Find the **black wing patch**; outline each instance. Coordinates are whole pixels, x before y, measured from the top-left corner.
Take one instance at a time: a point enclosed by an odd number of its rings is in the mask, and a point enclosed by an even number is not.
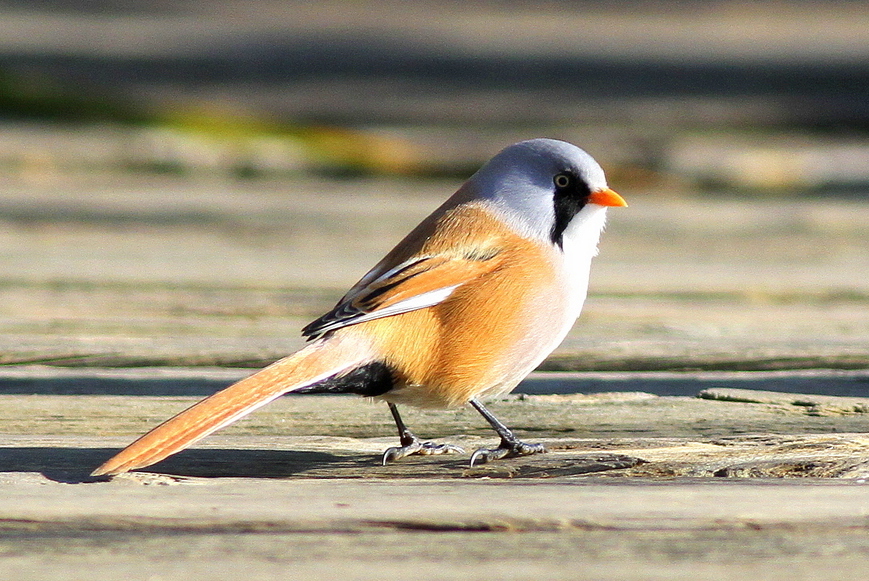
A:
[[[309,339],[316,339],[331,331],[350,325],[433,306],[445,300],[458,287],[494,269],[498,262],[494,258],[501,253],[496,247],[468,248],[459,255],[440,255],[417,257],[382,274],[363,287],[351,290],[332,310],[303,328],[302,334]]]
[[[357,293],[345,296],[332,310],[308,324],[302,330],[302,335],[310,340],[316,339],[329,331],[351,324],[356,320],[373,311],[377,306],[377,299],[381,297],[401,284],[430,269],[433,265],[423,269],[413,268],[429,260],[429,257],[421,257],[388,271],[373,281]]]

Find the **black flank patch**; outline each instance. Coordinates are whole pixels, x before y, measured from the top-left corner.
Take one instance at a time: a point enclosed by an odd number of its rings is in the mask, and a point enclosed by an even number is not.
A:
[[[395,384],[395,380],[393,370],[383,362],[373,362],[354,369],[346,373],[335,375],[296,391],[292,393],[307,394],[355,394],[367,397],[379,396],[391,390]]]

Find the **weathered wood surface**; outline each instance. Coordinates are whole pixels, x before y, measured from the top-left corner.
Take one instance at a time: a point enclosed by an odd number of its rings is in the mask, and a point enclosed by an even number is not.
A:
[[[167,482],[119,479],[115,483],[74,487],[33,482],[5,488],[0,503],[7,520],[0,522],[0,558],[5,578],[81,580],[99,578],[148,579],[493,579],[777,579],[859,578],[869,559],[869,536],[866,531],[867,494],[864,487],[813,485],[748,486],[723,482],[713,486],[673,480],[666,486],[635,486],[622,482],[578,482],[568,485],[540,481],[531,485],[477,480],[449,486],[432,481],[325,481],[222,479],[216,482],[189,481],[176,486],[158,486]],[[43,502],[32,501],[37,490]]]
[[[543,442],[551,449],[549,454],[468,469],[466,455],[413,459],[384,467],[379,465],[379,452],[395,442],[394,428],[383,404],[373,404],[355,397],[329,396],[295,396],[283,398],[205,441],[198,449],[185,452],[156,466],[153,470],[181,476],[209,476],[369,478],[567,477],[595,473],[621,477],[742,476],[863,478],[869,476],[869,439],[859,434],[869,431],[869,398],[817,396],[721,388],[702,391],[702,398],[656,396],[641,392],[559,395],[515,395],[489,404],[493,412],[526,439]],[[0,455],[4,471],[48,471],[61,480],[84,481],[88,471],[110,453],[111,446],[120,446],[194,402],[196,398],[93,395],[0,395],[0,434],[7,446]],[[405,421],[421,436],[455,444],[468,450],[497,444],[494,434],[471,408],[446,411],[405,410]]]
[[[629,385],[635,389],[591,394],[575,393],[592,381],[601,384],[601,374],[558,374],[558,382],[545,373],[535,374],[518,389],[550,395],[518,394],[489,404],[493,411],[526,438],[544,442],[552,451],[547,455],[467,469],[467,457],[426,458],[380,467],[377,454],[395,441],[394,428],[384,407],[355,397],[296,396],[284,398],[205,441],[201,450],[189,451],[158,466],[155,470],[183,476],[378,478],[556,477],[589,474],[629,477],[719,476],[863,478],[869,469],[865,433],[869,430],[869,398],[787,393],[745,389],[752,374],[700,374],[693,384],[698,388],[711,379],[719,386],[697,389],[699,397],[659,396],[648,391],[673,389],[654,381],[660,374],[622,374],[619,386]],[[64,373],[36,367],[0,370],[0,436],[6,447],[0,454],[6,472],[43,471],[63,481],[85,481],[88,472],[110,454],[108,446],[121,446],[197,400],[185,393],[207,394],[246,374],[245,370],[69,370]],[[496,443],[492,432],[473,410],[429,411],[407,409],[404,418],[418,434],[472,449]],[[828,387],[865,385],[867,374],[856,372],[827,373]],[[823,378],[819,373],[772,374],[778,381]],[[771,380],[770,374],[761,374],[755,384]]]
[[[719,388],[713,400],[637,392],[518,396],[491,403],[491,409],[528,439],[546,443],[550,453],[468,468],[467,455],[416,457],[383,468],[378,455],[396,440],[384,406],[340,396],[287,397],[147,471],[95,482],[86,473],[138,434],[196,399],[182,396],[80,395],[0,395],[0,567],[9,579],[90,579],[101,576],[137,579],[168,579],[181,575],[193,579],[282,578],[419,579],[675,579],[718,578],[807,579],[847,575],[869,567],[869,449],[867,399],[787,395]],[[472,448],[497,442],[472,411],[430,412],[407,410],[406,419],[420,434]]]
[[[4,184],[0,197],[0,362],[98,366],[263,364],[301,346],[300,327],[326,309],[416,223],[455,189],[456,182],[366,181],[362,183],[308,180],[274,183],[200,183],[166,179],[118,184],[96,180],[75,186]],[[856,199],[670,199],[625,191],[631,206],[612,212],[592,274],[591,295],[579,323],[546,365],[549,370],[869,368],[869,234],[869,206]]]
[[[88,479],[89,471],[141,433],[199,398],[250,372],[225,366],[260,364],[301,346],[298,329],[328,305],[455,184],[414,185],[415,197],[401,196],[408,183],[310,181],[293,184],[196,184],[167,180],[142,184],[7,186],[0,195],[0,356],[5,363],[41,364],[0,368],[0,566],[3,579],[334,579],[549,579],[846,578],[869,568],[869,494],[866,490],[869,377],[869,246],[866,205],[854,200],[678,200],[629,196],[630,208],[614,213],[593,273],[593,291],[582,319],[547,367],[596,373],[536,375],[520,387],[527,394],[492,403],[492,410],[525,439],[547,443],[551,453],[468,469],[468,455],[416,458],[382,468],[378,455],[396,441],[385,405],[338,397],[287,397],[148,471],[103,482]],[[497,443],[481,418],[470,410],[435,412],[406,410],[406,420],[419,435],[472,448]],[[157,364],[188,368],[116,368]]]

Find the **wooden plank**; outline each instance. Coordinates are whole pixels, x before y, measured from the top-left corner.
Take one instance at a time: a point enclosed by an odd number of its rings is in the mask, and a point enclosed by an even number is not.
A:
[[[702,390],[698,395],[702,398],[723,401],[770,404],[781,406],[797,406],[806,408],[806,413],[818,415],[843,414],[864,414],[869,413],[869,398],[863,397],[835,397],[816,394],[792,394],[776,392],[726,388],[715,388]]]
[[[198,366],[261,365],[298,349],[303,344],[299,329],[323,312],[410,228],[455,188],[456,182],[295,180],[291,181],[207,184],[169,178],[102,182],[95,178],[61,189],[16,186],[0,189],[1,243],[0,260],[0,363],[44,363],[65,366]],[[861,201],[838,199],[670,199],[635,196],[627,210],[612,213],[593,269],[591,293],[581,320],[546,364],[548,370],[713,370],[819,368],[869,369],[866,345],[869,340],[869,241],[864,233],[869,211]]]
[[[498,479],[451,482],[407,480],[299,480],[233,478],[179,479],[124,477],[108,483],[71,486],[33,478],[4,484],[0,504],[0,562],[6,578],[24,581],[105,577],[164,579],[182,575],[188,579],[286,578],[415,579],[491,578],[516,579],[692,579],[701,578],[809,579],[829,576],[846,578],[869,565],[869,538],[866,526],[869,499],[863,486],[765,484],[761,486],[724,480],[717,486],[672,479],[664,486],[637,485],[622,481],[583,480],[571,485],[539,480],[531,486]]]
[[[854,398],[822,397],[830,414],[805,405],[782,405],[781,401],[810,401],[812,397],[788,394],[783,399],[736,389],[738,401],[677,397],[661,397],[640,393],[513,396],[490,403],[490,409],[526,440],[546,443],[551,453],[468,469],[467,456],[417,457],[385,467],[380,466],[379,454],[397,440],[385,407],[344,396],[299,396],[283,398],[189,450],[154,467],[153,471],[183,476],[233,476],[303,478],[555,478],[603,472],[610,476],[651,478],[685,476],[703,476],[863,478],[867,475],[869,440],[860,433],[869,431],[869,407],[854,406]],[[0,396],[0,465],[5,472],[49,472],[66,481],[85,481],[89,471],[112,453],[112,446],[120,446],[192,403],[196,398],[107,396],[8,396]],[[419,435],[455,444],[467,450],[498,444],[493,432],[473,410],[425,411],[408,409],[404,418]],[[769,398],[771,403],[751,403]]]

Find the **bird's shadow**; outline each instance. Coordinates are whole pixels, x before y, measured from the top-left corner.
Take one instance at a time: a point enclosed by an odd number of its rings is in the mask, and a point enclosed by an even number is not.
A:
[[[360,466],[377,466],[378,460],[372,456],[340,456],[323,452],[274,450],[212,449],[186,450],[148,468],[149,472],[190,477],[212,478],[223,477],[266,478],[284,478],[302,475],[316,470],[353,464]],[[90,472],[116,453],[117,449],[103,448],[54,447],[0,447],[0,472],[27,472],[38,473],[50,480],[62,483],[84,483],[105,480],[90,476]]]

